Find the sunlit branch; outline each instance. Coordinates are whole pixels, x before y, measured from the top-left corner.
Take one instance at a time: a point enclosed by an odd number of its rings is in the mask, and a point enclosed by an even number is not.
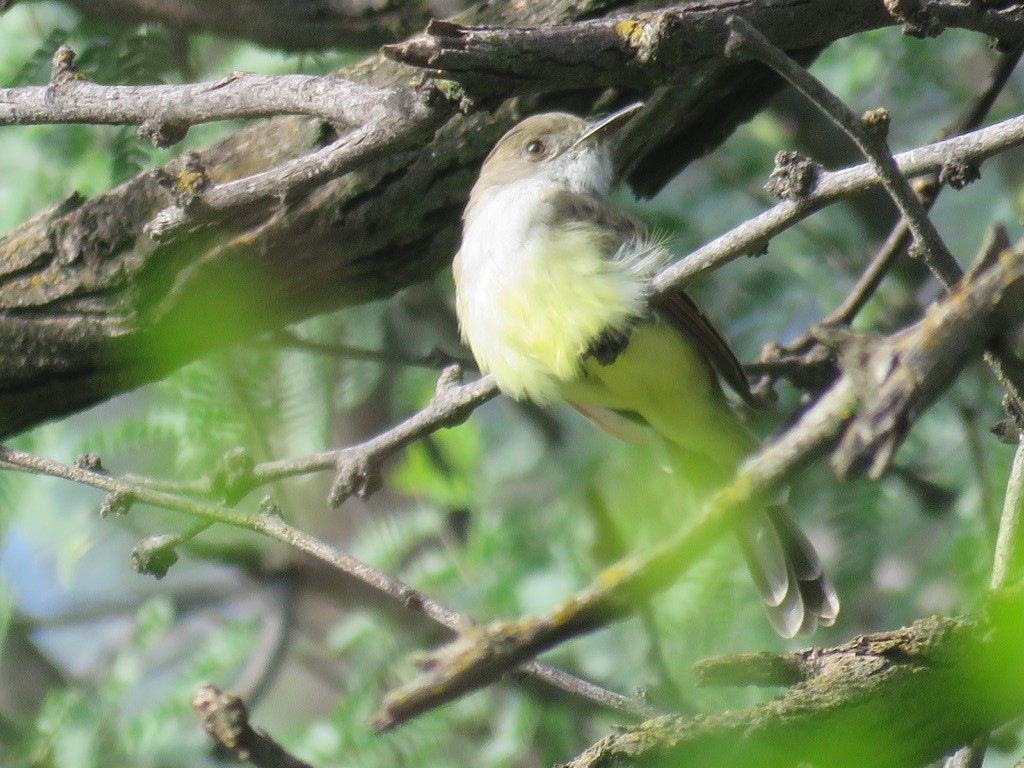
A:
[[[655,290],[661,291],[686,285],[699,276],[740,257],[760,254],[772,238],[826,206],[839,200],[880,187],[881,181],[870,162],[841,170],[821,173],[813,190],[800,200],[785,200],[702,246],[660,273],[654,281]],[[1024,144],[1024,116],[1018,116],[972,132],[897,154],[895,159],[901,173],[909,178],[940,170],[949,162],[979,162],[999,153]]]
[[[817,768],[846,768],[863,765],[924,766],[934,763],[962,743],[963,734],[995,728],[1024,710],[1024,669],[1018,649],[1024,596],[1019,590],[995,595],[986,609],[966,618],[929,618],[898,629],[865,635],[835,647],[809,648],[789,654],[752,654],[706,660],[695,670],[703,685],[785,685],[785,690],[764,704],[698,717],[664,717],[626,728],[599,741],[564,767],[595,768],[607,765],[687,765],[696,754],[702,768],[725,768],[739,765],[782,766],[813,765]],[[960,761],[957,768],[974,765]]]
[[[144,138],[166,137],[156,145],[168,146],[182,139],[190,126],[215,121],[258,118],[286,114],[309,115],[345,125],[360,125],[374,117],[383,103],[392,102],[399,92],[373,87],[330,75],[316,76],[290,74],[270,76],[236,71],[219,80],[199,83],[147,85],[104,85],[89,81],[74,68],[74,52],[64,44],[54,54],[50,82],[44,86],[0,88],[0,125],[23,125],[79,123],[95,125],[139,125]]]
[[[272,169],[203,189],[183,203],[179,201],[157,213],[145,227],[146,234],[157,240],[170,238],[183,230],[210,223],[261,201],[285,197],[420,143],[426,143],[440,124],[448,117],[443,110],[430,107],[416,95],[410,94],[400,100],[404,103],[396,110],[380,108],[374,118],[320,150],[286,162]]]

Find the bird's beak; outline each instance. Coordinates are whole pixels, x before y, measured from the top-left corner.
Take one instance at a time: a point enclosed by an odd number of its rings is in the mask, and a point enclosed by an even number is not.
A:
[[[642,102],[637,102],[622,109],[592,124],[573,144],[571,149],[575,149],[583,145],[604,139],[615,133],[622,127],[644,106]]]

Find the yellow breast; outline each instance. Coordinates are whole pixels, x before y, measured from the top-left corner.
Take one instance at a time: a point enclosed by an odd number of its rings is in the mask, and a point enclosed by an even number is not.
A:
[[[523,247],[515,254],[500,253],[469,266],[464,242],[457,300],[463,334],[482,369],[494,374],[502,390],[513,397],[545,403],[557,397],[560,385],[583,375],[582,358],[593,341],[605,330],[622,328],[644,310],[645,280],[622,263],[607,258],[593,229],[577,226],[566,230],[542,229],[538,235],[523,239]]]

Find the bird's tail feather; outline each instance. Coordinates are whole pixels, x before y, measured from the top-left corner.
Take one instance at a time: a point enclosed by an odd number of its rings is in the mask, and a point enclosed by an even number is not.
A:
[[[839,613],[838,594],[825,572],[813,546],[784,505],[777,504],[761,509],[751,509],[736,529],[737,537],[770,622],[776,631],[785,638],[811,633],[819,626],[831,626]],[[720,462],[666,441],[670,463],[690,501],[698,503],[720,489],[733,472]]]
[[[788,510],[780,506],[774,506],[753,514],[737,528],[737,536],[772,626],[782,637],[791,638],[799,634],[809,634],[819,626],[831,626],[839,613],[839,601],[835,588],[824,571],[814,547],[797,525]]]

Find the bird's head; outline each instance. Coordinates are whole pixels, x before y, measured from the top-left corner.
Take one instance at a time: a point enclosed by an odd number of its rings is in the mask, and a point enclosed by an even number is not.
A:
[[[582,193],[605,194],[612,183],[612,169],[608,147],[609,139],[641,108],[642,104],[634,104],[600,120],[591,122],[566,113],[544,113],[527,118],[509,130],[496,144],[484,162],[472,196],[479,197],[486,189],[495,190],[521,182],[538,180]]]

